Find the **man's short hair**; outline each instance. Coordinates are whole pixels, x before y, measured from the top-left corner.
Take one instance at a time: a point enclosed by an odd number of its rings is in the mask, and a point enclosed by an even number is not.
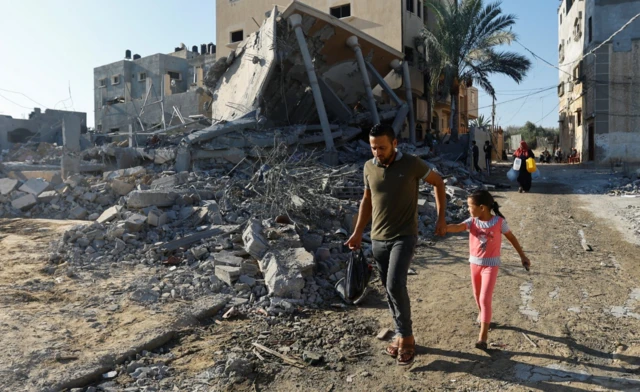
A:
[[[474,139],[472,142],[473,145],[476,145],[476,141]]]
[[[394,130],[390,125],[384,124],[377,124],[371,128],[369,135],[371,137],[388,136],[391,141],[395,140],[396,139],[396,135]]]

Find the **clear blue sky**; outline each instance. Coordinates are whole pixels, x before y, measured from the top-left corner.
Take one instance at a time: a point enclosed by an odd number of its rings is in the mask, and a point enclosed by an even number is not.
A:
[[[87,112],[89,126],[93,126],[93,68],[122,59],[127,48],[143,56],[170,52],[183,41],[188,47],[215,41],[215,0],[112,0],[105,2],[94,0],[4,0],[2,6],[2,22],[0,26],[0,54],[0,113],[18,118],[28,115],[34,106]],[[557,109],[558,99],[554,89],[509,103],[502,102],[518,98],[542,88],[556,86],[558,82],[558,71],[529,56],[534,66],[525,81],[519,85],[503,77],[491,78],[498,93],[497,120],[503,127],[523,124],[527,121],[539,122],[544,115],[550,114],[541,122],[543,126],[557,127]],[[558,0],[504,0],[503,12],[517,14],[518,20],[514,30],[524,45],[553,64],[557,64],[557,16]],[[480,91],[479,107],[491,105],[490,97]],[[515,42],[510,49],[528,55],[522,47]],[[486,108],[479,111],[490,117],[491,109]]]

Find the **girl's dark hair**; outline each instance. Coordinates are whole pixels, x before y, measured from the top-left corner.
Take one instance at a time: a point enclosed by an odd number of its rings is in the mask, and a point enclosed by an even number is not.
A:
[[[471,198],[474,204],[478,206],[486,206],[490,208],[496,215],[501,217],[505,219],[504,215],[500,212],[498,203],[494,199],[492,195],[486,190],[477,190],[468,197]]]

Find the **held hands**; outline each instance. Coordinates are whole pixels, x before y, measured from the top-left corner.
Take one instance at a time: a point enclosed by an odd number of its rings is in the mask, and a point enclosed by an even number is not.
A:
[[[521,257],[521,261],[524,268],[528,271],[530,270],[531,263],[529,259],[525,256],[524,255]]]

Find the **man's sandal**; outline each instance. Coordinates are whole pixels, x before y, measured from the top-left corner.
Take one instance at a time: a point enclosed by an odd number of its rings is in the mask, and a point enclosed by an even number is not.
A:
[[[415,344],[408,345],[404,345],[398,349],[398,355],[396,361],[398,366],[408,366],[412,365],[415,359]]]
[[[397,338],[394,338],[391,343],[386,348],[383,352],[384,353],[394,358],[398,356],[399,347]]]

